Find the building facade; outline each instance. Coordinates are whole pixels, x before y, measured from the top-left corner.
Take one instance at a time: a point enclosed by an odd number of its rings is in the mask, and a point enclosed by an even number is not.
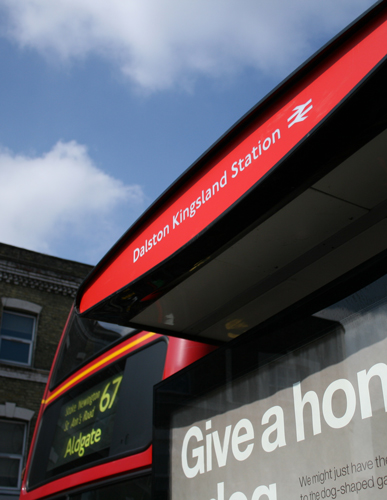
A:
[[[0,431],[0,500],[16,499],[19,495],[22,473],[31,441],[40,404],[52,361],[78,286],[91,270],[91,266],[38,253],[4,244],[0,244]]]

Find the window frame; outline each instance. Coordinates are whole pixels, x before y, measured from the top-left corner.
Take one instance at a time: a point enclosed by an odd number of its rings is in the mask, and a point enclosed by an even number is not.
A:
[[[5,364],[23,367],[32,367],[38,324],[42,306],[32,302],[15,298],[7,297],[1,297],[0,326],[0,347],[2,338],[11,341],[30,344],[28,359],[28,363],[11,360],[3,359],[0,358],[0,363]],[[2,331],[3,317],[4,312],[16,315],[33,318],[33,326],[31,340],[24,339],[15,337],[3,336],[1,332]]]
[[[22,420],[3,418],[0,417],[0,422],[5,422],[11,424],[17,424],[23,426],[23,436],[22,449],[20,454],[6,453],[2,452],[0,447],[0,458],[13,459],[19,459],[19,464],[17,480],[17,486],[5,486],[0,484],[0,493],[7,493],[16,492],[20,491],[22,480],[22,474],[25,457],[28,431],[29,424],[30,423]]]
[[[0,362],[14,365],[25,366],[31,366],[32,362],[32,356],[35,338],[37,323],[37,316],[20,311],[4,308],[2,312],[0,326],[0,352],[1,350],[1,345],[3,340],[5,340],[20,344],[29,344],[28,361],[26,362],[16,361],[0,357]],[[24,339],[20,337],[4,335],[2,332],[4,314],[7,314],[20,317],[24,317],[29,318],[33,320],[31,335],[31,340],[27,339]]]

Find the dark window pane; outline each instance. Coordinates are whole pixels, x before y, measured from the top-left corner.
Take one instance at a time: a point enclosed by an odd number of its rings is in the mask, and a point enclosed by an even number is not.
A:
[[[0,457],[0,487],[9,487],[18,488],[18,482],[20,463],[20,459],[6,458]]]
[[[5,339],[1,339],[0,354],[0,359],[10,361],[21,363],[28,364],[29,358],[30,344],[12,341]]]
[[[5,454],[5,453],[12,454],[22,454],[23,450],[24,433],[25,425],[21,423],[8,422],[4,421],[0,421],[0,453]]]
[[[109,346],[137,332],[137,331],[131,328],[122,326],[88,319],[80,317],[73,311],[66,330],[65,339],[61,347],[56,366],[51,382],[51,389],[57,385],[67,376],[85,362]]]
[[[9,336],[22,339],[28,340],[32,340],[33,331],[35,318],[8,312],[3,312],[1,328],[1,334],[5,336]]]

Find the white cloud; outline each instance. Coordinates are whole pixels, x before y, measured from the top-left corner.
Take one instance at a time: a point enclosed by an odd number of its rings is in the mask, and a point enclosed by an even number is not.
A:
[[[114,225],[113,211],[121,206],[128,212],[127,225],[134,219],[130,217],[130,210],[137,215],[144,207],[144,194],[138,185],[127,186],[98,169],[89,157],[86,147],[72,141],[67,143],[59,142],[47,153],[38,157],[32,157],[14,154],[8,150],[0,149],[0,238],[2,242],[43,252],[67,253],[58,249],[68,241],[82,243],[85,250],[83,254],[78,255],[78,259],[92,261],[105,253],[123,231]]]
[[[122,72],[135,84],[150,91],[179,86],[186,86],[198,76],[222,77],[245,67],[252,67],[265,74],[282,76],[309,55],[315,49],[314,42],[331,36],[372,4],[373,0],[162,0],[0,0],[0,6],[3,10],[3,32],[23,46],[33,48],[55,60],[67,61],[94,53],[118,64]]]

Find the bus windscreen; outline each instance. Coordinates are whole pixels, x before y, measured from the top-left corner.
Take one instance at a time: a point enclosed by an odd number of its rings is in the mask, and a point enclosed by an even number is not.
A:
[[[74,309],[73,309],[66,328],[56,364],[50,383],[51,390],[82,365],[96,355],[124,338],[139,332],[132,328],[110,323],[87,319],[79,316]]]
[[[153,386],[162,379],[167,348],[167,342],[161,338],[113,364],[82,382],[49,405],[43,415],[28,479],[28,487],[33,488],[50,480],[114,458],[140,452],[150,446],[152,433]]]

